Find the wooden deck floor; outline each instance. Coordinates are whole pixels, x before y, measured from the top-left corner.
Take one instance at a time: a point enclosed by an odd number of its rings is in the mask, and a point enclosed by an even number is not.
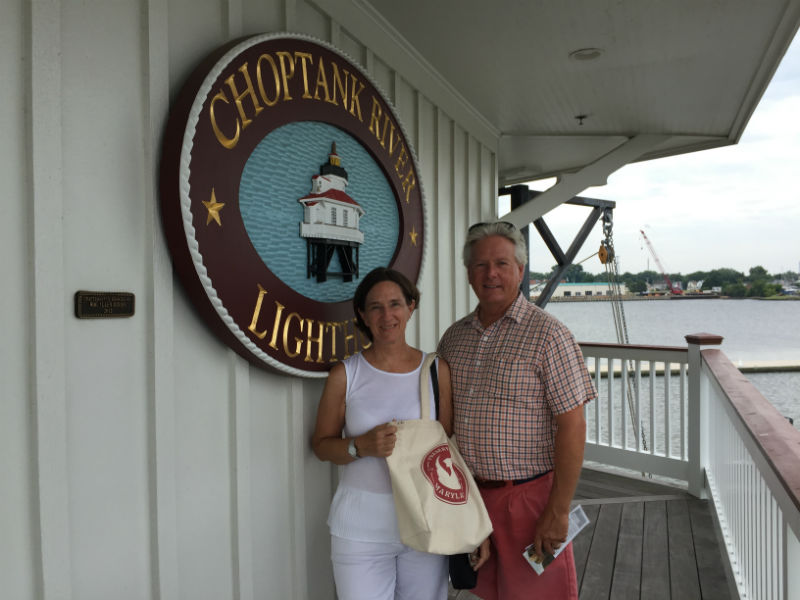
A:
[[[653,600],[726,600],[737,596],[728,579],[708,502],[696,499],[680,489],[655,483],[648,479],[624,477],[603,472],[584,469],[575,497],[575,503],[581,504],[591,522],[573,541],[580,600],[625,600],[630,599]],[[450,600],[472,600],[478,597],[465,591],[458,593],[451,590]]]

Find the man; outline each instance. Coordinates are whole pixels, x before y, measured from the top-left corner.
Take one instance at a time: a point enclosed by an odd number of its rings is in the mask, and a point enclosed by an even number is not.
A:
[[[463,257],[471,286],[479,301],[476,310],[450,327],[440,341],[438,351],[451,368],[455,431],[460,450],[475,476],[494,526],[489,559],[480,569],[475,594],[486,600],[509,600],[534,598],[578,598],[574,559],[569,546],[538,576],[522,556],[524,548],[533,542],[538,556],[554,553],[566,539],[570,506],[582,466],[585,437],[585,423],[582,406],[596,396],[578,344],[564,325],[526,300],[519,290],[528,251],[521,233],[508,222],[474,224],[469,230],[464,247]]]

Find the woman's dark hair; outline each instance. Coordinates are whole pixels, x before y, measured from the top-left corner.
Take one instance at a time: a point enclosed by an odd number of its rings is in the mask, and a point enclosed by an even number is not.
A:
[[[414,301],[416,308],[420,304],[420,293],[415,284],[399,271],[383,267],[377,267],[367,274],[357,287],[353,299],[353,305],[358,329],[371,341],[373,340],[372,334],[359,313],[365,309],[367,295],[375,285],[384,281],[391,281],[399,286],[408,306]]]

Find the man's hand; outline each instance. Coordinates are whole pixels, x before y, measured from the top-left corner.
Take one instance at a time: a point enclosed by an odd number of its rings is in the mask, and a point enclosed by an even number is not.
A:
[[[552,554],[565,542],[568,530],[570,505],[579,477],[582,466],[585,440],[585,423],[582,407],[578,407],[556,416],[557,430],[555,437],[555,459],[553,483],[548,501],[537,523],[533,549],[542,559],[546,553]]]
[[[544,558],[546,554],[553,555],[561,546],[566,540],[568,531],[569,513],[557,514],[548,506],[545,509],[537,522],[536,529],[536,534],[534,540],[534,550],[539,557]]]

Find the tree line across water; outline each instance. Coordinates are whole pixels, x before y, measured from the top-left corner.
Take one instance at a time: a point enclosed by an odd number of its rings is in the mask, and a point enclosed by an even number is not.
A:
[[[697,271],[684,275],[680,273],[667,274],[674,286],[680,281],[682,289],[686,290],[690,281],[702,282],[702,290],[709,291],[720,289],[722,295],[733,297],[768,297],[782,294],[787,286],[791,285],[795,287],[800,278],[798,273],[790,271],[777,274],[771,274],[761,266],[750,267],[748,274],[729,268],[722,268],[709,271]],[[631,293],[639,293],[647,291],[649,285],[664,283],[664,278],[659,272],[648,270],[634,274],[627,271],[618,277]],[[580,264],[574,264],[569,266],[562,276],[562,281],[578,283],[609,281],[606,273],[593,274],[585,271]],[[531,281],[549,279],[550,274],[530,272]]]

